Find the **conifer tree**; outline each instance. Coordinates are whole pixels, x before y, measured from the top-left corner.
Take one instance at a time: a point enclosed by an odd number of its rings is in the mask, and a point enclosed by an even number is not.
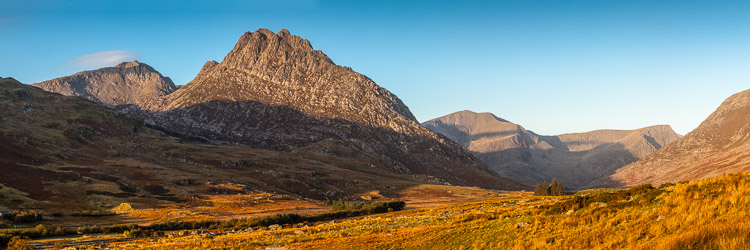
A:
[[[534,194],[536,196],[548,196],[549,194],[549,190],[546,183],[544,182],[540,182],[536,187]]]
[[[561,183],[560,183],[555,179],[553,179],[553,180],[549,186],[549,195],[556,196],[561,196],[565,194],[564,188],[563,187]]]

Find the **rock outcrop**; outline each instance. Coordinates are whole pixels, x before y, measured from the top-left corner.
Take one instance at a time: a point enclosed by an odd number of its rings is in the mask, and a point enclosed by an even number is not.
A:
[[[555,178],[570,188],[586,188],[596,179],[612,174],[618,168],[643,158],[680,137],[670,127],[665,125],[648,127],[634,130],[600,130],[583,133],[576,133],[553,136],[543,136],[527,130],[521,126],[499,118],[489,113],[476,113],[469,111],[461,111],[425,122],[424,126],[457,142],[473,153],[492,169],[502,175],[530,185],[544,181],[548,182]]]

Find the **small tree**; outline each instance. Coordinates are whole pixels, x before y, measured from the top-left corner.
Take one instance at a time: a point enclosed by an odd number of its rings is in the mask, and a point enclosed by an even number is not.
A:
[[[536,196],[546,196],[550,195],[548,187],[546,183],[544,182],[540,182],[536,187],[534,194]]]
[[[565,191],[561,183],[560,183],[555,179],[553,179],[553,180],[549,186],[549,195],[556,196],[560,196],[565,195]]]

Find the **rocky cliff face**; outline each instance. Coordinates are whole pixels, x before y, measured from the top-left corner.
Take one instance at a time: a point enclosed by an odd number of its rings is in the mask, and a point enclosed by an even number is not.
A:
[[[531,185],[556,178],[568,187],[577,188],[586,188],[594,180],[613,173],[617,169],[627,164],[643,158],[680,137],[668,126],[655,126],[634,130],[600,130],[584,133],[565,134],[554,136],[541,136],[527,130],[521,126],[499,118],[489,113],[476,113],[469,111],[461,111],[425,122],[424,126],[461,144],[473,153],[491,168],[502,175]]]
[[[340,118],[366,126],[415,133],[415,118],[401,100],[387,90],[379,86],[367,77],[354,71],[350,68],[337,65],[322,52],[313,49],[308,40],[289,34],[288,30],[282,30],[275,34],[269,30],[259,29],[258,31],[245,33],[220,64],[214,61],[207,62],[195,79],[175,93],[167,98],[166,105],[160,107],[161,111],[187,107],[197,104],[212,101],[255,101],[272,106],[287,106],[298,110],[308,116],[332,119]]]
[[[81,72],[68,76],[33,84],[35,86],[45,90],[71,96],[80,96],[98,103],[110,106],[129,104],[135,104],[141,106],[146,106],[164,96],[173,92],[177,89],[170,78],[165,77],[148,65],[137,61],[124,62],[113,67]]]
[[[116,107],[122,112],[139,117],[151,123],[179,132],[212,140],[287,151],[311,151],[337,155],[354,155],[377,163],[373,167],[408,174],[433,182],[510,189],[517,189],[525,186],[499,176],[488,169],[476,158],[460,146],[422,127],[400,99],[365,76],[347,67],[337,65],[321,51],[315,50],[308,41],[283,30],[276,33],[263,29],[245,33],[221,62],[208,61],[194,80],[170,94],[151,102],[133,102]]]
[[[733,95],[723,102],[716,111],[709,116],[700,126],[679,140],[667,146],[642,160],[619,169],[611,176],[598,180],[598,184],[602,186],[630,186],[647,183],[658,185],[662,183],[684,181],[721,175],[725,173],[750,171],[750,90]]]

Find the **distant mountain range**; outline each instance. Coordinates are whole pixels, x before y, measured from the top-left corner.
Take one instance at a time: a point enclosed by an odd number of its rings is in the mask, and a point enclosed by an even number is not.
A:
[[[666,125],[654,126],[633,130],[599,130],[583,133],[577,133],[548,136],[537,135],[521,126],[497,117],[490,113],[477,113],[470,111],[461,111],[424,122],[423,125],[431,130],[444,135],[467,148],[492,169],[502,175],[529,185],[541,182],[549,182],[553,179],[560,181],[567,187],[579,189],[589,187],[594,180],[611,175],[618,169],[625,165],[639,160],[681,137]]]
[[[597,183],[602,186],[629,186],[646,183],[650,183],[656,185],[667,182],[679,182],[721,175],[726,173],[750,171],[750,89],[736,94],[727,99],[706,119],[699,126],[684,137],[641,160],[617,170],[611,177],[601,179]]]
[[[309,152],[359,158],[372,163],[372,167],[398,174],[408,174],[430,183],[477,186],[504,189],[517,189],[529,187],[505,178],[490,170],[475,157],[459,145],[421,126],[400,99],[365,76],[347,67],[337,65],[321,51],[313,49],[309,42],[284,30],[274,33],[264,28],[253,32],[246,32],[221,62],[208,61],[192,81],[178,89],[171,81],[146,64],[138,62],[128,62],[112,67],[89,71],[34,84],[42,89],[63,94],[80,96],[141,119],[150,124],[216,143],[244,145],[287,152]]]

